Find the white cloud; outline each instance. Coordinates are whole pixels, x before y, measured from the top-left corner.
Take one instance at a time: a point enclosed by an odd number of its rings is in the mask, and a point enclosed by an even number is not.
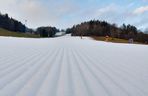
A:
[[[105,14],[108,13],[113,13],[111,12],[115,13],[113,12],[117,11],[116,5],[112,4],[109,5],[102,8],[100,8],[97,10],[96,10],[95,14],[97,15],[95,16],[100,16]]]
[[[46,25],[50,24],[49,21],[50,19],[50,22],[54,24],[53,20],[54,22],[56,19],[55,17],[51,17],[49,13],[48,11],[47,13],[47,7],[41,4],[40,1],[36,0],[25,0],[27,1],[22,1],[19,6],[20,9],[18,10],[19,12],[20,17],[23,17],[20,19],[24,19],[23,18],[28,20],[28,25],[32,27],[37,27],[42,25]]]
[[[95,15],[90,17],[94,17],[96,19],[103,20],[107,21],[111,23],[115,23],[120,24],[118,23],[122,22],[123,18],[123,14],[124,16],[122,8],[118,5],[113,3],[111,4],[110,4],[101,8],[99,8],[96,10],[95,10],[93,14]]]
[[[53,0],[47,0],[43,2],[44,1],[38,0],[8,0],[2,1],[0,0],[0,8],[2,13],[7,13],[14,18],[20,21],[22,21],[23,24],[26,19],[27,19],[28,23],[27,24],[28,27],[32,27],[35,28],[41,26],[54,26],[61,27],[62,29],[62,25],[64,25],[64,23],[63,20],[64,16],[67,16],[76,13],[78,9],[79,11],[79,6],[78,6],[72,2],[68,0],[65,0],[60,2],[56,2]],[[63,23],[63,24],[61,24],[59,23]],[[2,2],[4,3],[1,3]]]
[[[137,25],[138,26],[146,26],[147,22],[146,25],[144,22],[148,14],[146,13],[148,10],[148,6],[139,7],[133,11],[133,9],[136,4],[137,3],[133,2],[127,5],[119,5],[116,3],[111,3],[107,5],[95,4],[96,0],[88,0],[84,2],[88,4],[83,6],[82,4],[84,3],[74,0],[57,0],[59,1],[51,0],[0,0],[0,11],[3,13],[8,13],[9,15],[10,16],[24,23],[25,19],[29,20],[28,21],[27,26],[30,27],[35,28],[41,26],[55,26],[59,28],[65,28],[70,27],[75,24],[82,23],[80,22],[87,21],[93,19],[105,20],[111,23],[115,23],[120,24],[124,23],[128,24],[128,23]],[[138,15],[136,14],[141,14],[144,13],[143,15]],[[144,0],[146,1],[148,0]],[[94,7],[93,5],[94,3]]]
[[[134,14],[138,14],[136,15],[142,14],[146,12],[148,12],[148,6],[143,6],[141,7],[140,7],[134,10],[133,13]]]

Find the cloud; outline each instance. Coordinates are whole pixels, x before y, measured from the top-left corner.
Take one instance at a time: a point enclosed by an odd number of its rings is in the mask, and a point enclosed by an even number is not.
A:
[[[141,7],[140,7],[134,10],[133,13],[134,14],[138,14],[136,15],[142,14],[146,12],[148,12],[148,6],[143,6]]]
[[[27,26],[35,28],[41,26],[54,26],[62,28],[63,24],[64,25],[64,17],[65,18],[74,14],[77,14],[78,9],[79,11],[79,6],[71,1],[67,0],[63,0],[63,1],[56,2],[53,0],[5,0],[2,4],[0,1],[0,8],[2,13],[7,13],[14,18],[20,21],[22,21],[23,24],[26,19],[28,21]],[[65,25],[64,27],[66,27]]]
[[[118,10],[115,9],[117,9],[116,6],[117,5],[111,4],[109,5],[104,7],[97,10],[96,9],[96,13],[94,13],[98,16],[105,15],[103,14],[109,13],[113,13]]]
[[[128,24],[128,23],[137,25],[138,26],[147,26],[147,22],[144,22],[147,16],[148,6],[145,6],[134,9],[137,5],[137,2],[129,2],[129,3],[125,5],[126,4],[121,5],[116,2],[113,3],[110,1],[103,2],[101,3],[97,0],[56,0],[58,1],[52,0],[0,0],[0,11],[3,13],[8,13],[10,17],[12,17],[24,23],[26,19],[28,21],[26,26],[33,28],[35,28],[41,26],[54,26],[60,28],[66,28],[71,27],[75,24],[78,24],[84,21],[86,21],[94,19],[105,20],[111,23],[115,23],[120,24],[124,23]],[[148,0],[144,0],[145,3]]]
[[[51,23],[54,24],[55,20],[56,22],[56,17],[52,17],[48,11],[48,8],[39,1],[37,0],[28,0],[20,2],[19,7],[20,9],[18,10],[19,12],[20,17],[23,17],[20,19],[24,19],[23,18],[28,20],[28,26],[35,27],[46,25],[49,25]],[[49,23],[49,19],[50,21],[50,23]]]
[[[65,23],[69,23],[67,25],[71,23],[72,22],[65,22],[65,18],[68,18],[68,16],[72,16],[73,14],[77,14],[78,10],[79,10],[79,6],[71,1],[68,0],[64,0],[56,3],[54,0],[47,0],[43,3],[42,1],[38,0],[28,0],[28,1],[26,0],[26,2],[21,2],[20,7],[22,12],[22,16],[25,16],[29,21],[30,22],[31,22],[29,26],[32,26],[33,24],[33,28],[35,25],[36,27],[41,26],[55,26],[61,28],[66,28]],[[22,6],[24,7],[21,7]]]
[[[123,20],[126,14],[125,13],[121,6],[120,6],[116,4],[112,3],[106,6],[100,7],[102,8],[97,8],[97,10],[95,10],[93,14],[95,15],[90,17],[94,17],[96,19],[103,20],[107,21],[111,23],[114,23],[121,24],[119,23],[124,21]]]

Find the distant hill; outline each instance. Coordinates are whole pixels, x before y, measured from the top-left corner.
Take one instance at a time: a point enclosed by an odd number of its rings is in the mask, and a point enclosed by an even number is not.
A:
[[[39,38],[40,36],[39,35],[29,34],[18,32],[9,31],[5,29],[1,28],[0,29],[0,36],[8,36],[17,37],[21,37],[34,38]]]

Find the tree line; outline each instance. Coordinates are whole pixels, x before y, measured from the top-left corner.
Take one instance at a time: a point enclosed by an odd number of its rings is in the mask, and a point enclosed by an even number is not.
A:
[[[25,25],[18,21],[14,19],[9,17],[8,14],[4,14],[4,15],[0,13],[0,28],[3,28],[9,30],[9,31],[22,32],[24,33],[26,29]]]
[[[59,31],[60,30],[55,27],[38,27],[36,31],[39,35],[40,33],[40,37],[54,37],[57,31],[58,33]]]
[[[0,12],[0,28],[2,28],[6,29],[10,31],[17,32],[22,32],[28,34],[28,33],[31,34],[36,34],[41,36],[39,37],[54,37],[55,34],[57,34],[55,33],[59,31],[60,30],[55,27],[49,27],[51,26],[43,27],[39,27],[34,30],[30,28],[27,28],[25,25],[18,21],[14,19],[9,17],[8,14],[1,14]]]
[[[109,36],[113,38],[127,39],[126,40],[133,38],[131,39],[134,39],[134,41],[142,42],[143,43],[147,43],[148,41],[148,34],[146,34],[139,30],[134,26],[129,24],[127,25],[123,24],[121,27],[117,27],[117,25],[115,24],[111,24],[105,21],[93,20],[90,21],[81,23],[82,24],[75,25],[71,28],[68,28],[66,31],[66,33],[71,33],[73,37],[74,36]]]
[[[115,24],[111,24],[105,21],[93,20],[89,20],[91,21],[80,23],[82,24],[75,25],[71,28],[68,28],[66,31],[66,33],[71,33],[73,37],[74,36],[105,36],[109,36],[113,38],[116,38],[127,39],[127,40],[131,38],[135,40],[134,41],[142,42],[143,43],[148,42],[148,34],[146,34],[139,30],[134,26],[129,24],[130,25],[125,25],[124,23],[121,27],[117,27],[117,25]],[[4,15],[0,13],[0,28],[2,28],[6,29],[10,31],[18,32],[22,32],[27,33],[25,32],[32,34],[37,34],[41,36],[39,37],[54,37],[55,33],[60,31],[55,27],[48,26],[44,27],[39,27],[35,30],[28,28],[25,25],[18,21],[14,19],[9,17],[8,14],[4,14]]]

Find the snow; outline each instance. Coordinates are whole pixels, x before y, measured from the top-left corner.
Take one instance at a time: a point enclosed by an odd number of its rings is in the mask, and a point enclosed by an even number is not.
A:
[[[65,35],[65,32],[57,32],[55,35],[56,37]]]
[[[9,37],[0,37],[0,96],[148,96],[148,46],[146,45],[127,44],[111,43],[107,42],[95,41],[87,37],[80,39],[80,37],[71,37],[68,35],[63,37],[40,39],[19,38]]]

